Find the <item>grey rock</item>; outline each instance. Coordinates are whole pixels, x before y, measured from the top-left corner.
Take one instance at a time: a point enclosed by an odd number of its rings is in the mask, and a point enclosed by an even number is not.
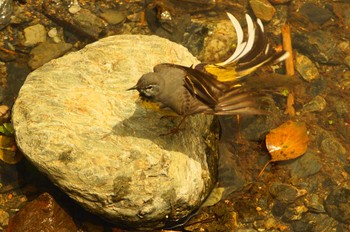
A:
[[[350,189],[344,188],[336,188],[331,191],[331,192],[327,197],[325,200],[325,207],[328,214],[332,217],[339,221],[346,223],[350,223]]]
[[[349,55],[345,57],[344,62],[349,69],[350,67],[350,55]]]
[[[318,70],[316,66],[308,57],[303,55],[299,53],[297,53],[296,57],[296,61],[295,65],[296,69],[300,74],[303,78],[305,80],[309,82],[319,78],[319,74]]]
[[[10,21],[10,19],[13,9],[12,4],[13,6],[13,1],[11,0],[1,0],[0,3],[0,30],[7,26]]]
[[[347,151],[341,143],[337,141],[334,137],[330,137],[323,140],[322,141],[320,147],[321,151],[328,157],[331,158],[337,157],[339,160],[346,161],[347,157]]]
[[[75,27],[80,28],[80,30],[89,36],[90,36],[97,39],[102,32],[105,28],[106,24],[106,22],[92,13],[88,10],[87,9],[83,9],[73,15],[73,24],[75,24]]]
[[[63,55],[67,52],[72,48],[72,45],[68,43],[60,42],[62,43],[54,43],[46,42],[40,44],[36,47],[32,49],[30,53],[32,57],[31,58],[28,63],[29,67],[34,70],[35,69],[39,67],[53,59],[57,58]]]
[[[272,6],[268,0],[250,0],[249,3],[253,11],[255,16],[266,22],[270,21],[273,17],[276,11],[274,7]]]
[[[124,14],[121,12],[117,10],[107,10],[101,14],[100,17],[110,24],[113,25],[119,24],[123,22],[126,18]]]
[[[305,112],[319,112],[323,111],[326,107],[327,103],[325,99],[321,96],[318,95],[309,102],[304,105],[303,106],[302,111]]]
[[[306,202],[307,207],[310,212],[317,213],[325,213],[325,210],[323,205],[321,201],[320,200],[318,195],[312,194],[312,196],[311,194]]]
[[[311,22],[316,23],[321,25],[330,19],[333,15],[328,9],[324,8],[321,7],[313,3],[306,3],[300,8],[300,12],[308,18]]]
[[[176,221],[186,216],[199,206],[209,194],[216,180],[216,170],[217,158],[215,150],[215,141],[206,141],[214,148],[209,150],[204,141],[213,117],[202,115],[190,116],[185,123],[185,129],[171,136],[159,136],[159,134],[167,132],[177,124],[178,120],[174,123],[168,118],[162,118],[160,113],[138,106],[138,93],[125,90],[135,84],[142,74],[151,71],[154,65],[164,62],[176,63],[189,66],[199,62],[184,47],[156,36],[120,35],[105,38],[82,49],[50,62],[31,73],[27,78],[14,105],[12,118],[15,130],[18,147],[24,152],[27,158],[73,199],[90,211],[114,222],[121,222],[142,229],[162,227],[165,222]]]
[[[316,173],[322,168],[322,164],[320,160],[316,155],[315,153],[308,151],[304,154],[304,155],[291,164],[291,176],[293,177],[300,178],[304,178],[308,176],[312,175]]]
[[[300,190],[295,187],[291,185],[282,183],[274,182],[269,187],[269,191],[272,196],[279,201],[287,204],[292,203],[298,198],[301,196],[305,195],[307,193],[306,190],[302,189]]]
[[[37,25],[30,26],[24,29],[24,34],[25,38],[24,45],[27,46],[33,46],[41,42],[45,42],[46,40],[46,30],[44,26],[40,24],[35,24]]]
[[[105,31],[107,23],[102,19],[97,16],[87,9],[82,9],[73,14],[69,13],[69,6],[71,3],[71,1],[62,1],[48,0],[43,2],[42,7],[43,13],[53,21],[67,30],[71,32],[82,39],[87,40],[97,40]]]
[[[338,41],[331,32],[327,31],[319,30],[314,30],[316,31],[308,32],[303,31],[295,34],[292,39],[294,47],[298,49],[306,55],[314,60],[314,61],[326,64],[341,64],[343,59],[340,57],[340,53],[337,48]]]

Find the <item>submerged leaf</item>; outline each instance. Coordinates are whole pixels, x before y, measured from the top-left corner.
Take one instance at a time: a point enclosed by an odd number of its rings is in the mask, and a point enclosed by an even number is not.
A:
[[[293,159],[298,157],[302,155],[306,152],[308,146],[309,140],[307,133],[307,129],[304,123],[300,122],[294,122],[289,120],[278,127],[270,131],[270,133],[266,135],[266,146],[271,156],[271,160],[266,164],[262,170],[259,175],[259,177],[270,162],[280,161]]]
[[[21,153],[16,152],[17,148],[15,143],[15,139],[13,137],[1,136],[0,137],[0,159],[6,163],[11,164],[15,164],[20,161],[22,157]]]

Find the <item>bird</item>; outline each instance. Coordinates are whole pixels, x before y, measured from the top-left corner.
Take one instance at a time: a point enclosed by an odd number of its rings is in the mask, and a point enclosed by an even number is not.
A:
[[[283,61],[289,56],[288,52],[282,50],[278,51],[271,48],[264,30],[264,26],[259,18],[254,23],[251,17],[247,14],[245,16],[247,22],[248,34],[246,41],[244,39],[244,35],[243,30],[238,20],[231,13],[227,14],[236,32],[237,38],[237,43],[236,48],[232,55],[226,60],[222,62],[213,64],[207,63],[201,63],[195,66],[189,67],[177,64],[165,63],[157,64],[152,71],[141,76],[136,85],[127,90],[137,90],[142,101],[150,103],[150,107],[182,117],[182,119],[178,125],[173,131],[177,131],[184,120],[188,116],[197,114],[224,115],[256,114],[260,114],[263,112],[256,107],[255,99],[251,91],[244,88],[247,76],[255,71],[260,67],[267,64],[276,63]]]

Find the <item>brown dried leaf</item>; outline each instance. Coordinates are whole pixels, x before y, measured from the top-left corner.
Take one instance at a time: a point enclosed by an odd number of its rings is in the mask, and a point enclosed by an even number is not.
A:
[[[306,152],[308,146],[309,140],[307,133],[307,129],[304,123],[300,122],[294,122],[289,120],[278,127],[270,131],[270,133],[266,135],[266,146],[271,156],[271,160],[266,164],[262,170],[259,175],[259,177],[270,162],[280,161],[293,159],[298,157],[302,155]]]

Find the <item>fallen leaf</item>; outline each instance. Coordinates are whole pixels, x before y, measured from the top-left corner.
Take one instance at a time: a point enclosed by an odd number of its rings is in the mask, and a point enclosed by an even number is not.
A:
[[[307,133],[307,128],[303,122],[296,122],[289,120],[278,127],[270,131],[270,133],[266,135],[266,146],[271,156],[271,161],[267,162],[259,174],[258,177],[261,175],[269,163],[273,162],[293,159],[298,157],[302,155],[306,152],[308,146],[309,140]]]
[[[22,158],[22,154],[18,152],[17,151],[16,153],[17,149],[14,137],[2,136],[0,136],[0,159],[6,163],[11,164],[15,164],[19,162]]]

